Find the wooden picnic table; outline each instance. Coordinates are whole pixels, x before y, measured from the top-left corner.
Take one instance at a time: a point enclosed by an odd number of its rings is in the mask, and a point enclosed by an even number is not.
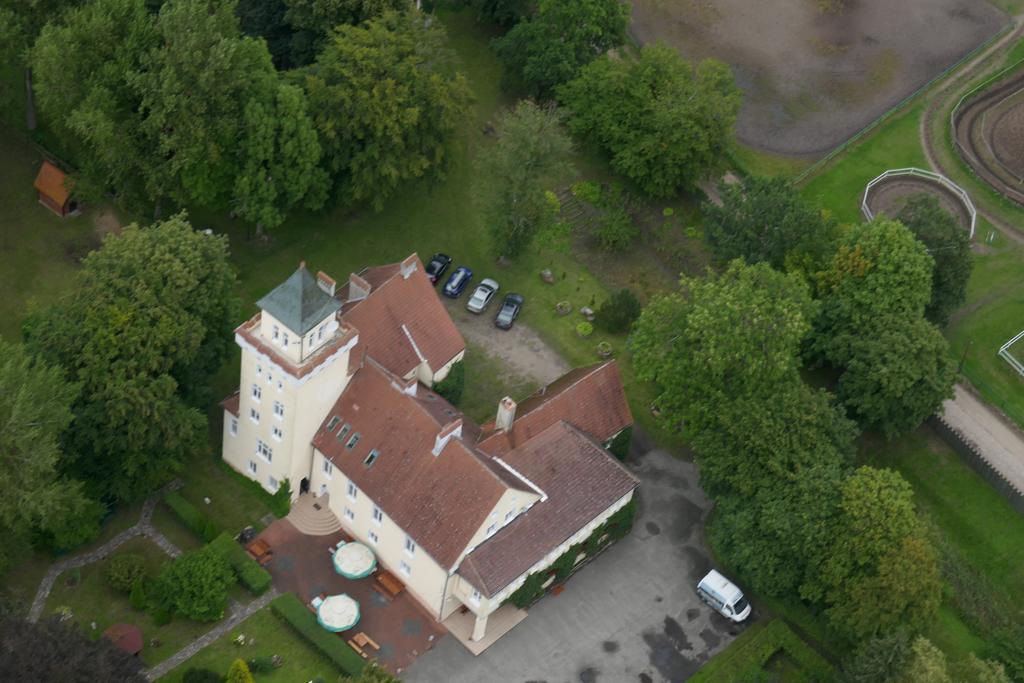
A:
[[[254,558],[258,560],[272,554],[271,548],[267,542],[261,539],[256,539],[245,548]]]
[[[402,593],[405,588],[404,584],[396,577],[386,570],[383,569],[376,574],[375,579],[376,583],[388,597],[393,598]]]
[[[363,632],[360,632],[355,635],[353,639],[358,646],[365,647],[369,646],[376,650],[380,650],[380,646],[371,638]]]

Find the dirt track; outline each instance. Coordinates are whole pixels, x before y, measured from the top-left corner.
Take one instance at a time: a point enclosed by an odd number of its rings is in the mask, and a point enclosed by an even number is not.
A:
[[[745,96],[737,127],[737,136],[747,145],[784,155],[813,157],[824,154],[997,32],[1008,20],[1006,15],[984,0],[847,0],[847,9],[839,13],[822,12],[812,0],[633,0],[631,35],[641,43],[664,40],[690,59],[716,57],[731,64]]]
[[[958,197],[943,186],[918,177],[897,176],[876,185],[868,197],[868,205],[874,215],[884,214],[890,217],[895,217],[910,197],[920,194],[928,194],[937,198],[941,206],[948,212],[957,217],[959,224],[966,230],[970,231],[971,221],[969,211]]]

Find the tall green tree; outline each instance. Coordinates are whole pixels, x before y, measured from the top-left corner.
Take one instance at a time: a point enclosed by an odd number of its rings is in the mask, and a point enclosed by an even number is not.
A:
[[[85,497],[80,483],[62,476],[63,455],[59,440],[72,422],[71,406],[79,389],[66,381],[60,369],[30,358],[21,346],[0,340],[0,525],[5,541],[0,547],[0,575],[4,572],[27,546],[31,532],[40,530],[55,547],[63,549],[74,547],[97,536],[103,507]]]
[[[532,96],[547,98],[553,95],[556,87],[576,77],[583,66],[609,50],[621,46],[625,41],[629,15],[629,6],[619,0],[576,0],[570,3],[559,0],[538,0],[536,10],[530,18],[520,21],[504,36],[493,41],[494,49],[505,65],[507,81],[523,86]]]
[[[464,0],[464,3],[476,11],[480,19],[492,22],[500,26],[509,27],[514,25],[532,12],[533,0]]]
[[[863,425],[880,431],[891,438],[915,428],[932,415],[939,412],[944,401],[953,397],[953,389],[957,376],[955,362],[950,356],[948,342],[934,325],[919,317],[906,320],[886,315],[874,323],[866,333],[852,341],[850,358],[840,378],[838,393],[841,400]]]
[[[40,112],[61,139],[62,146],[71,151],[77,160],[76,194],[85,198],[97,198],[114,190],[123,205],[137,209],[145,205],[158,190],[163,160],[154,154],[155,138],[143,130],[138,113],[142,98],[132,82],[146,54],[157,47],[158,35],[153,20],[142,0],[93,0],[80,7],[71,9],[45,26],[28,55],[34,72]]]
[[[127,654],[106,638],[90,639],[83,630],[75,625],[61,623],[55,618],[47,618],[34,623],[23,619],[7,618],[0,621],[0,681],[117,681],[121,683],[145,683],[144,665],[141,659]]]
[[[453,134],[463,122],[472,95],[466,80],[455,68],[455,59],[440,24],[413,10],[405,14],[388,12],[359,26],[339,26],[328,40],[318,58],[298,75],[307,95],[336,194],[346,204],[370,202],[378,208],[405,181],[421,178],[439,180],[445,176]]]
[[[673,430],[685,427],[692,435],[718,423],[715,411],[743,396],[759,397],[768,400],[779,385],[796,381],[799,363],[799,349],[817,309],[806,284],[796,275],[778,273],[765,264],[749,265],[740,260],[732,262],[723,274],[708,273],[707,278],[682,278],[679,292],[653,298],[634,325],[630,343],[638,376],[657,383],[659,394],[656,401],[664,423]]]
[[[233,0],[171,0],[161,8],[156,24],[160,44],[148,52],[133,82],[141,96],[142,132],[155,141],[156,147],[150,154],[164,161],[153,182],[154,196],[169,196],[180,203],[194,202],[207,206],[227,207],[231,197],[238,168],[237,145],[242,136],[246,105],[252,97],[273,90],[277,76],[264,42],[241,35]]]
[[[283,0],[286,7],[285,19],[292,28],[293,32],[290,48],[290,58],[294,66],[301,66],[311,63],[327,42],[332,31],[342,25],[356,26],[371,19],[377,18],[389,11],[402,12],[412,8],[412,0]]]
[[[824,266],[835,250],[838,237],[838,225],[828,214],[808,203],[787,179],[751,176],[736,184],[720,183],[718,189],[722,205],[708,202],[703,205],[704,231],[709,247],[717,260],[726,261],[742,257],[751,263],[766,262],[778,270],[801,270],[809,274]]]
[[[244,109],[244,129],[239,145],[240,163],[234,186],[233,199],[238,214],[257,225],[257,234],[261,234],[264,227],[274,228],[283,222],[289,209],[300,203],[310,209],[319,209],[326,199],[328,177],[320,166],[321,150],[314,125],[307,111],[305,96],[300,88],[282,83],[273,88],[269,102],[253,97]]]
[[[612,167],[635,182],[645,193],[657,197],[670,197],[682,189],[692,189],[697,181],[713,174],[723,166],[741,101],[730,68],[718,60],[703,60],[695,69],[672,49],[662,44],[643,46],[638,58],[603,56],[583,67],[579,76],[558,89],[559,100],[571,113],[567,122],[571,131],[594,142],[610,154]]]
[[[552,107],[541,107],[529,101],[521,101],[515,108],[503,114],[499,123],[499,141],[488,153],[480,156],[478,173],[482,185],[481,192],[484,214],[491,240],[491,251],[495,257],[515,258],[528,246],[536,234],[549,226],[557,215],[557,199],[545,190],[555,179],[568,173],[570,168],[567,158],[573,146],[561,127],[561,115]]]
[[[899,474],[891,470],[861,467],[845,481],[839,506],[840,510],[830,545],[830,551],[819,578],[820,582],[808,590],[809,594],[822,596],[829,605],[828,612],[830,622],[836,630],[856,641],[904,626],[915,629],[925,624],[938,608],[941,586],[937,558],[914,511],[911,487]]]
[[[971,251],[969,233],[961,227],[954,216],[942,208],[937,199],[929,195],[922,194],[911,197],[896,216],[925,246],[935,262],[932,278],[931,297],[925,309],[925,316],[936,325],[943,326],[947,324],[950,316],[966,299],[967,284],[973,268],[973,255]]]
[[[822,305],[812,346],[814,350],[835,366],[842,367],[849,362],[854,341],[867,334],[877,320],[886,316],[906,320],[921,317],[931,296],[931,278],[934,262],[922,243],[903,225],[895,221],[880,218],[857,226],[845,234],[832,260],[818,277],[817,289]]]
[[[69,294],[51,306],[32,310],[25,323],[26,344],[33,354],[63,367],[68,377],[82,387],[73,405],[75,428],[67,431],[62,443],[70,460],[69,471],[86,483],[92,495],[122,500],[140,499],[179,470],[186,456],[202,443],[206,420],[196,407],[209,399],[208,380],[230,351],[234,276],[227,259],[227,239],[194,232],[183,215],[145,229],[130,225],[120,236],[108,237],[102,248],[87,256]]]

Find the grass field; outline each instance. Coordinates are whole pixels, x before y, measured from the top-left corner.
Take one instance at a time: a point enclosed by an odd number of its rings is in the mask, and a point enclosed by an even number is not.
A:
[[[282,666],[267,673],[253,674],[257,683],[291,683],[309,681],[320,678],[326,681],[336,680],[338,674],[334,665],[282,623],[267,607],[256,613],[230,632],[158,680],[170,683],[179,683],[189,668],[205,668],[224,674],[234,660],[240,658],[248,660],[258,657],[280,656],[283,661]],[[239,635],[244,635],[247,641],[251,638],[252,644],[240,645],[233,641]]]
[[[106,560],[80,568],[80,583],[73,587],[66,584],[67,572],[58,577],[43,614],[50,614],[62,606],[71,608],[75,625],[93,639],[99,638],[104,630],[114,623],[126,622],[137,626],[143,631],[144,647],[140,656],[147,666],[152,666],[170,656],[210,628],[212,624],[195,622],[177,617],[165,626],[157,626],[149,615],[135,610],[131,607],[127,595],[118,592],[109,587],[103,575]],[[138,537],[128,541],[118,549],[115,555],[131,553],[141,555],[145,560],[148,574],[153,577],[170,558],[159,548],[146,538]],[[152,641],[155,637],[161,643],[153,648]]]

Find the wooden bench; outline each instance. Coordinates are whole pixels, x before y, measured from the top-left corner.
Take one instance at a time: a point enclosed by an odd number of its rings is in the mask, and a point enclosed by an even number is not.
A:
[[[387,597],[394,598],[403,592],[405,588],[404,584],[388,571],[382,569],[375,577],[375,582],[380,589],[384,592]]]
[[[358,645],[362,647],[371,647],[376,650],[380,650],[380,646],[371,638],[363,632],[359,632],[354,636],[353,641]]]
[[[349,639],[347,642],[360,656],[364,658],[368,658],[368,655],[361,648],[353,639]]]

